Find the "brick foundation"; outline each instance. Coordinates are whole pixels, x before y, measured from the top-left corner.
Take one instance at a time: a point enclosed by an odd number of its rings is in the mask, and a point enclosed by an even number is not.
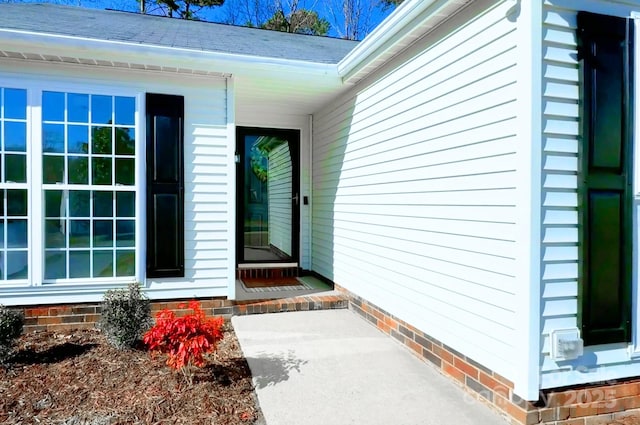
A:
[[[278,267],[274,268],[259,268],[237,269],[236,272],[236,279],[250,278],[271,279],[278,279],[288,277],[298,277],[300,273],[298,267],[291,267],[285,268]]]
[[[346,295],[317,295],[317,294],[285,299],[234,301],[220,298],[214,299],[200,299],[201,306],[207,315],[230,317],[236,315],[240,315],[330,309],[345,309],[349,306]],[[85,304],[78,304],[24,307],[18,308],[24,311],[25,317],[25,332],[40,330],[47,330],[51,331],[93,328],[100,317],[101,308],[100,303],[89,303]],[[165,308],[172,310],[179,314],[191,311],[179,307],[190,300],[172,300],[170,301],[152,301],[152,315]]]
[[[349,308],[378,328],[398,341],[421,359],[431,364],[443,374],[461,386],[472,396],[490,406],[513,424],[533,425],[537,424],[554,425],[604,425],[630,423],[617,420],[634,415],[640,415],[640,378],[624,380],[611,383],[543,391],[538,402],[530,402],[520,399],[513,391],[514,386],[512,382],[394,316],[343,288],[336,284],[334,288],[349,297]]]

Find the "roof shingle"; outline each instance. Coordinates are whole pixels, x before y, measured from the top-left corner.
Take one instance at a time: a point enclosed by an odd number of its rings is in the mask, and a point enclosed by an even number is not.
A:
[[[30,3],[2,3],[0,7],[0,29],[5,29],[75,37],[197,50],[222,53],[333,64],[337,63],[358,44],[354,41],[281,32],[198,21],[193,21],[127,12],[82,8],[50,4]]]

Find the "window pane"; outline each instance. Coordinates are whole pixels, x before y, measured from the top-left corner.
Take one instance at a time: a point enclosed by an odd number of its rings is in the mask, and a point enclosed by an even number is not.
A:
[[[66,247],[66,242],[65,229],[67,224],[66,220],[62,219],[55,220],[45,220],[45,248],[62,248]]]
[[[68,96],[68,121],[79,122],[88,123],[89,96],[85,94],[77,94],[69,93]]]
[[[74,156],[68,158],[68,168],[69,172],[68,175],[69,184],[88,184],[88,157],[72,157]]]
[[[26,189],[22,190],[6,190],[7,198],[7,216],[27,216],[27,190]]]
[[[22,183],[26,182],[26,155],[14,154],[5,154],[5,182],[15,182]]]
[[[90,248],[90,220],[70,220],[69,227],[69,247],[83,247]]]
[[[90,277],[90,264],[91,258],[90,251],[71,251],[69,254],[69,278],[81,278]]]
[[[120,128],[116,128],[116,155],[131,155],[135,154],[135,129]]]
[[[4,121],[4,147],[5,151],[26,152],[26,123],[22,122],[8,122]]]
[[[6,253],[7,257],[7,279],[11,280],[24,279],[28,278],[28,255],[27,251],[10,251]],[[0,262],[2,258],[0,255]],[[2,278],[0,274],[0,279]]]
[[[45,217],[65,217],[65,206],[62,204],[63,200],[63,192],[59,191],[47,190],[45,193]]]
[[[66,252],[62,251],[55,251],[53,252],[45,252],[45,279],[55,279],[66,278]]]
[[[92,127],[92,154],[112,154],[112,129],[109,127]]]
[[[65,138],[64,137],[64,124],[43,124],[43,151],[48,152],[63,153],[64,151]]]
[[[0,250],[5,248],[5,240],[4,236],[5,232],[5,221],[4,219],[0,219]],[[1,265],[1,261],[0,263]]]
[[[116,195],[116,217],[135,217],[135,192],[118,192]]]
[[[90,217],[90,191],[69,191],[69,217]]]
[[[56,156],[44,155],[43,158],[43,183],[48,184],[63,183],[64,167],[64,157],[60,156]]]
[[[44,91],[42,99],[42,113],[44,121],[64,121],[65,102],[65,98],[64,93],[56,92],[48,92]]]
[[[91,98],[91,115],[92,113],[91,123],[106,124],[112,123],[112,96],[107,96],[93,95]]]
[[[135,273],[135,251],[117,251],[116,256],[116,276],[133,276]]]
[[[96,220],[93,224],[94,228],[93,235],[93,245],[96,247],[113,247],[113,221],[101,220]]]
[[[116,246],[121,247],[131,247],[135,246],[135,220],[118,220],[116,223]]]
[[[26,109],[27,101],[26,90],[22,89],[4,89],[4,117],[12,119],[26,119]]]
[[[68,125],[68,138],[67,142],[68,148],[68,152],[73,153],[88,153],[89,127],[80,125]]]
[[[95,191],[93,194],[94,202],[94,206],[93,217],[113,217],[113,192],[105,192]]]
[[[134,125],[135,119],[135,98],[131,97],[115,97],[115,124],[122,125]]]
[[[27,248],[27,219],[8,219],[7,222],[7,248]]]
[[[111,158],[99,158],[92,158],[92,183],[95,185],[108,185],[112,184],[112,162]]]
[[[93,251],[93,277],[113,277],[113,251]]]
[[[135,142],[136,99],[132,97],[119,97],[72,93],[42,92],[42,160],[43,184],[57,184],[56,190],[44,190],[44,273],[45,279],[84,279],[96,277],[131,276],[135,275],[136,192],[126,192],[78,190],[79,186],[66,185],[135,185]],[[14,245],[26,244],[28,190],[13,192],[9,207],[13,214],[10,220],[11,226],[11,238]],[[11,127],[2,133],[2,147],[10,147],[15,157],[20,157],[26,173],[26,154],[28,129],[26,123],[11,122]],[[19,253],[27,253],[26,248],[21,248]],[[0,152],[6,158],[10,154]],[[5,223],[5,235],[9,226]]]
[[[116,170],[116,184],[129,185],[135,185],[135,164],[134,159],[124,159],[118,158],[115,160]]]

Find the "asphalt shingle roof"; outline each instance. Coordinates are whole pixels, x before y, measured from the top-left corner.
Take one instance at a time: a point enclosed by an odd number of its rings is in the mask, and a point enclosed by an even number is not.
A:
[[[337,63],[356,46],[357,42],[332,38],[294,34],[199,21],[193,21],[109,10],[90,9],[49,4],[29,3],[2,3],[0,7],[0,29],[8,29],[102,40],[116,41],[215,52],[333,64]]]

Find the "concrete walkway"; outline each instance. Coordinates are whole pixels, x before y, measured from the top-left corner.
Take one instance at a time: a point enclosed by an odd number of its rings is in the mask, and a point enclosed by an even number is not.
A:
[[[391,338],[383,334],[349,310],[322,310],[232,317],[233,326],[252,372],[257,394],[267,425],[344,425],[348,424],[385,425],[505,425],[506,421],[432,368],[415,357]]]

